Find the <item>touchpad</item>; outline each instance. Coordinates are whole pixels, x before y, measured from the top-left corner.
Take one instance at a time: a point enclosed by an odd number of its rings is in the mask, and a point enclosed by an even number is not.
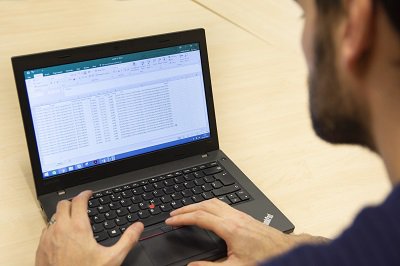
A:
[[[141,241],[141,245],[154,265],[166,265],[183,260],[188,258],[217,248],[217,244],[208,234],[205,230],[196,227],[188,226],[189,227],[184,227],[147,240]]]

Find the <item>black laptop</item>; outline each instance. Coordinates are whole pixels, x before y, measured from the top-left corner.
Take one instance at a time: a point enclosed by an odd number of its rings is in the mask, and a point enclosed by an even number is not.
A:
[[[203,28],[186,31],[28,55],[13,57],[12,61],[31,162],[37,197],[47,219],[51,217],[59,200],[70,199],[83,190],[89,189],[95,191],[87,206],[95,240],[106,247],[116,242],[127,227],[138,220],[146,226],[140,242],[129,254],[123,264],[130,265],[184,265],[193,260],[214,260],[227,255],[225,242],[211,232],[192,226],[177,228],[166,226],[164,222],[172,210],[216,197],[262,222],[289,234],[295,227],[237,167],[219,148],[205,36]]]

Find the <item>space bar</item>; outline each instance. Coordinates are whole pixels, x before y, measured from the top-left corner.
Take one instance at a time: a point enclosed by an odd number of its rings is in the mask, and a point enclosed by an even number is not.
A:
[[[168,218],[170,217],[168,212],[164,212],[157,215],[150,216],[149,218],[139,220],[144,224],[145,227],[162,222],[163,222]]]

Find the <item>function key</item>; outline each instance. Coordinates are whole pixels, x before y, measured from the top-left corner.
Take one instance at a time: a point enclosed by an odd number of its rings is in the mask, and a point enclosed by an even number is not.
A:
[[[200,169],[197,167],[193,167],[192,166],[191,171],[198,171]]]
[[[139,183],[140,185],[144,185],[148,184],[148,181],[146,180],[141,181]]]
[[[180,171],[178,171],[174,173],[174,176],[181,176],[183,173]]]
[[[200,165],[199,168],[201,170],[205,169],[208,167],[205,165]]]
[[[190,169],[186,169],[182,171],[184,172],[182,173],[187,174],[191,172],[191,170]]]
[[[129,185],[124,185],[123,188],[123,190],[126,190],[131,189],[131,186]]]
[[[174,177],[174,174],[172,173],[166,175],[167,178],[171,178]]]
[[[159,176],[158,179],[161,180],[165,180],[167,178],[164,176]]]
[[[207,164],[206,165],[207,168],[215,166],[218,166],[217,162],[211,162]]]
[[[112,194],[112,190],[107,190],[103,192],[105,195],[111,195]]]
[[[115,188],[113,189],[114,193],[122,192],[124,190],[120,187]]]
[[[136,188],[140,186],[139,183],[132,183],[130,184],[131,188]]]
[[[93,198],[98,198],[103,196],[103,193],[101,192],[97,192],[93,194]]]
[[[148,181],[151,183],[154,183],[158,181],[158,178],[156,177],[152,178]]]

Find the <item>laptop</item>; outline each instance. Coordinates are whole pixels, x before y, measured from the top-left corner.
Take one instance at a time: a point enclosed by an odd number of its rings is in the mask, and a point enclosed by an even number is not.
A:
[[[124,265],[184,265],[195,260],[215,260],[226,256],[226,246],[224,241],[211,232],[192,226],[176,228],[167,226],[164,221],[174,209],[213,198],[217,198],[250,215],[261,222],[287,233],[294,231],[294,226],[284,215],[229,158],[219,147],[204,28],[48,52],[13,57],[12,61],[37,197],[47,221],[55,211],[57,202],[64,199],[70,199],[87,188],[94,192],[88,204],[88,212],[94,237],[101,245],[108,246],[114,244],[129,225],[137,221],[143,221],[145,229],[138,244],[125,259]]]

